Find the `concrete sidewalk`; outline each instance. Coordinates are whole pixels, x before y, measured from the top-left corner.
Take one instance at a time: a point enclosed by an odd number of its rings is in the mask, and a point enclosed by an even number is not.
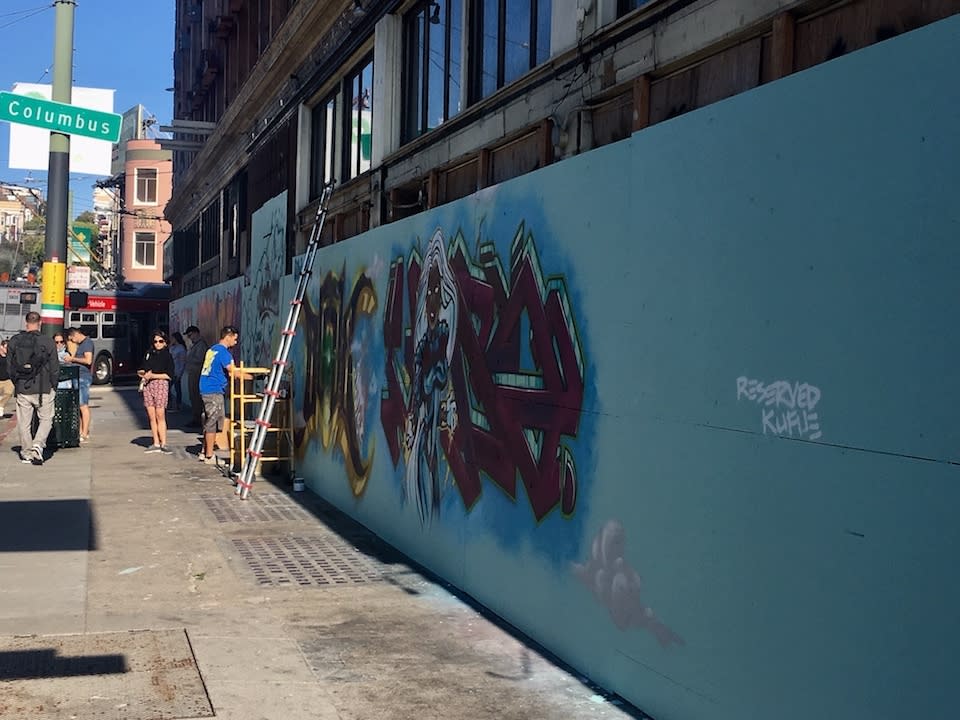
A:
[[[422,576],[391,548],[310,493],[293,493],[287,483],[258,482],[249,501],[235,499],[232,486],[216,469],[197,462],[198,436],[176,427],[188,415],[170,415],[172,456],[143,453],[151,437],[136,388],[94,387],[91,400],[93,419],[90,445],[57,451],[42,467],[21,464],[13,448],[20,446],[13,419],[0,420],[0,719],[121,718],[132,720],[211,717],[256,720],[412,718],[623,718],[643,715],[592,688],[437,584]]]

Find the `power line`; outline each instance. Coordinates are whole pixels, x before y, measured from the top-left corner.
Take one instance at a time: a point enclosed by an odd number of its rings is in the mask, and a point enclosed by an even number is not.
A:
[[[50,3],[46,5],[37,7],[18,10],[6,13],[0,13],[0,18],[9,17],[17,15],[21,15],[29,13],[34,14],[53,7]]]
[[[6,28],[40,14],[45,11],[53,9],[54,5],[50,4],[39,8],[17,11],[10,13],[0,14],[0,18],[9,17],[14,15],[18,15],[22,16],[0,25],[0,29]]]

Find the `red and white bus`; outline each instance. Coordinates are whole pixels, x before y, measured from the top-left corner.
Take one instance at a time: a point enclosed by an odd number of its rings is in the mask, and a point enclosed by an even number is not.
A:
[[[145,353],[151,333],[158,329],[166,331],[169,325],[170,285],[143,283],[111,290],[97,289],[67,292],[64,327],[79,327],[95,344],[93,379],[94,384],[110,383],[113,379],[134,376]],[[9,337],[22,329],[24,315],[31,310],[40,311],[40,288],[35,285],[10,283],[0,286],[0,301],[2,308],[0,315],[0,336]]]

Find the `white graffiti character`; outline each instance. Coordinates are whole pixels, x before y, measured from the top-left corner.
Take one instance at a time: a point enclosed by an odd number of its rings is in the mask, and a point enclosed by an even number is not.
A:
[[[426,523],[432,515],[438,515],[442,493],[439,471],[441,448],[440,443],[441,429],[452,435],[457,425],[457,413],[450,373],[456,338],[458,298],[456,281],[448,261],[442,232],[438,228],[429,242],[421,271],[418,288],[414,341],[415,345],[414,370],[406,432],[406,444],[408,452],[405,480],[405,494],[408,501],[415,502],[422,523]]]

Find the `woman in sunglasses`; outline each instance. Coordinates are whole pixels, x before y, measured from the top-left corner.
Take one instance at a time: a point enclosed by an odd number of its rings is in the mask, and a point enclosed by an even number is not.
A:
[[[70,353],[66,344],[63,333],[56,333],[53,338],[57,350],[58,360],[61,364],[62,367],[66,362],[64,358]],[[70,389],[73,385],[72,380],[62,380],[57,384],[57,389]]]
[[[141,385],[144,403],[149,419],[154,443],[144,452],[171,454],[166,444],[167,428],[165,415],[168,399],[170,381],[174,376],[174,362],[168,348],[168,340],[166,334],[158,330],[152,334],[151,348],[147,353],[138,374],[141,378]]]

